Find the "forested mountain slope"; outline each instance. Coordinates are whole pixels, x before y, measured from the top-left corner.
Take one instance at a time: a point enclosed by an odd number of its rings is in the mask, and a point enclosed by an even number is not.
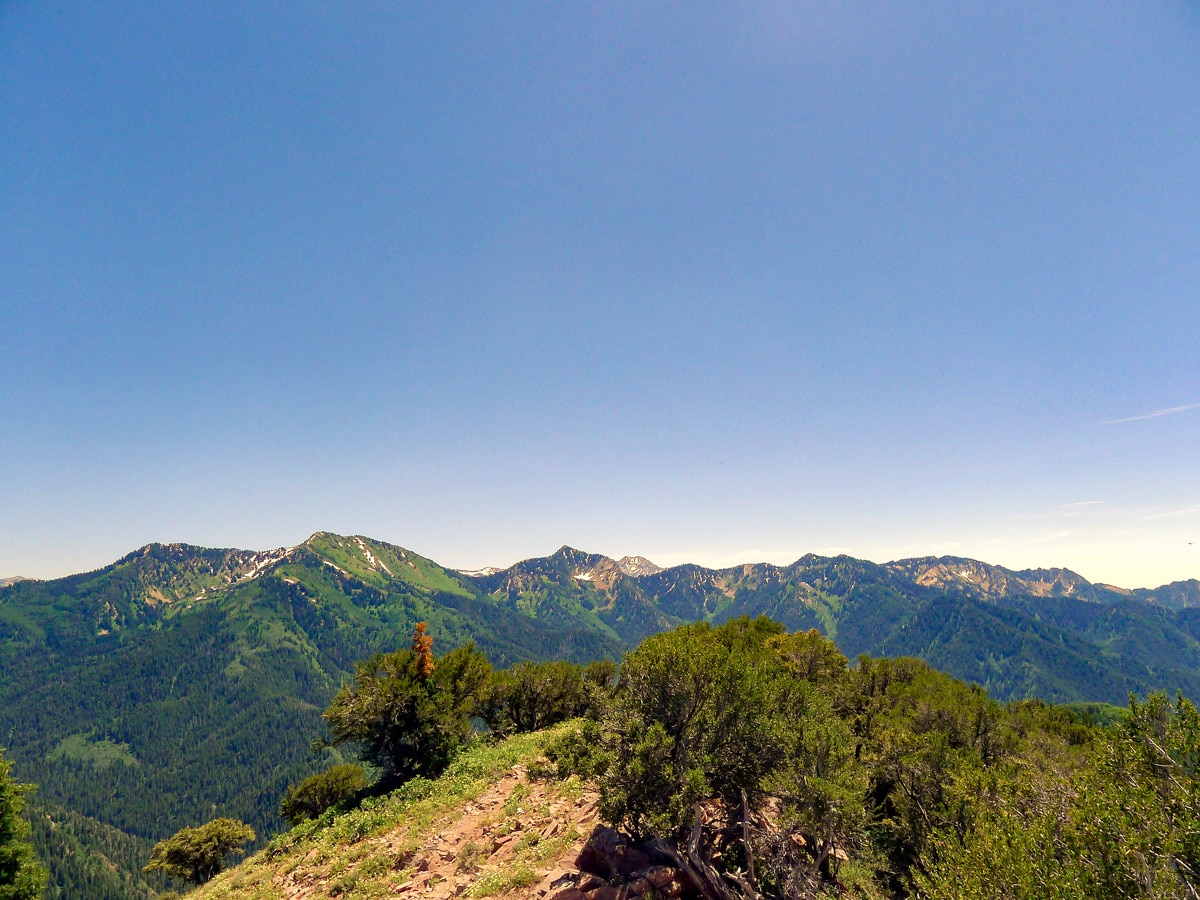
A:
[[[618,654],[620,641],[589,623],[546,623],[483,597],[460,577],[413,553],[378,542],[320,534],[294,549],[261,554],[153,544],[97,572],[51,581],[21,581],[0,592],[0,744],[8,746],[20,778],[41,785],[31,810],[65,809],[130,836],[140,850],[185,824],[205,821],[217,810],[252,823],[263,834],[279,827],[276,810],[284,789],[326,763],[309,750],[325,706],[356,661],[407,642],[416,621],[427,621],[442,648],[473,639],[498,663],[552,656],[583,660]],[[61,896],[81,900],[91,896],[66,873]]]
[[[1130,591],[1092,584],[1068,570],[1013,571],[957,558],[903,560],[882,565],[846,557],[806,556],[789,566],[758,564],[715,570],[689,564],[662,570],[642,558],[617,560],[568,548],[497,571],[458,573],[405,549],[370,539],[319,533],[295,548],[262,552],[151,544],[98,571],[50,581],[21,580],[0,588],[0,745],[8,746],[19,778],[42,785],[30,809],[76,816],[77,854],[127,835],[117,857],[217,813],[242,818],[264,835],[278,828],[275,809],[286,787],[326,763],[309,750],[325,706],[357,660],[406,644],[416,621],[426,621],[440,651],[472,639],[500,667],[523,659],[616,657],[645,637],[682,622],[767,614],[792,629],[818,628],[853,658],[860,653],[920,656],[953,675],[979,682],[1003,700],[1035,694],[1054,701],[1095,700],[1123,703],[1130,693],[1162,688],[1200,697],[1200,592],[1195,581]],[[135,896],[83,892],[60,865],[62,897]],[[103,857],[119,870],[138,882],[141,873]],[[42,828],[43,840],[65,840]]]
[[[686,564],[640,576],[626,574],[613,560],[564,547],[548,558],[523,561],[506,570],[468,579],[505,605],[557,619],[582,615],[598,618],[629,644],[672,624],[700,620],[721,622],[740,615],[767,615],[793,629],[818,628],[852,657],[861,653],[913,655],[927,659],[950,674],[976,681],[1004,699],[1038,695],[1054,701],[1095,700],[1123,703],[1130,693],[1163,688],[1200,696],[1200,610],[1194,607],[1198,582],[1181,582],[1155,589],[1130,591],[1091,583],[1067,569],[1013,571],[972,560],[951,557],[914,559],[881,564],[845,557],[806,556],[789,566],[751,564],[716,570]]]

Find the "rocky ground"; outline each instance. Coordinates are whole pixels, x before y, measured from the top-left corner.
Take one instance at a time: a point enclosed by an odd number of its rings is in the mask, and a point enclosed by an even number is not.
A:
[[[623,900],[634,897],[675,897],[688,894],[686,878],[663,860],[631,846],[599,820],[596,790],[575,778],[559,779],[549,773],[541,751],[556,729],[534,735],[522,735],[466,755],[442,778],[389,796],[346,813],[307,824],[275,839],[265,850],[188,895],[188,900],[369,900],[396,897],[412,900],[449,900],[456,897],[544,900]]]

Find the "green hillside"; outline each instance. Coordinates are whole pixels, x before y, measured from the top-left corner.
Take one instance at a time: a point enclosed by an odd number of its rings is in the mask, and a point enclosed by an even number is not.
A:
[[[427,621],[442,648],[474,639],[497,664],[553,656],[581,660],[617,655],[621,646],[614,636],[589,625],[548,623],[487,600],[453,573],[400,548],[363,539],[320,534],[293,550],[259,554],[154,544],[97,572],[49,582],[21,581],[0,594],[0,743],[7,745],[21,779],[39,784],[38,802],[119,832],[144,856],[150,844],[186,824],[206,820],[216,811],[243,819],[266,835],[280,828],[276,807],[285,789],[326,763],[309,751],[322,711],[356,660],[406,643],[416,621]],[[65,898],[138,895],[78,884],[75,868],[58,866],[52,871]],[[95,830],[77,828],[79,843],[95,844]],[[139,866],[115,865],[140,884]]]
[[[573,616],[601,620],[630,645],[673,624],[702,620],[719,623],[741,615],[766,615],[794,629],[818,628],[852,658],[861,653],[919,656],[957,677],[975,681],[1003,700],[1037,696],[1057,702],[1094,701],[1124,704],[1130,694],[1165,689],[1200,697],[1200,610],[1181,606],[1189,582],[1133,592],[1090,583],[1066,569],[1015,572],[960,558],[906,560],[882,565],[847,557],[805,556],[789,567],[757,564],[714,570],[688,564],[641,576],[625,575],[611,559],[564,548],[549,558],[530,560],[473,582],[498,602],[562,621]]]
[[[848,898],[859,900],[1185,900],[1200,889],[1200,770],[1200,715],[1193,704],[1158,694],[1122,710],[1100,704],[1057,706],[1033,699],[1001,704],[977,686],[950,677],[913,658],[863,658],[853,667],[832,643],[810,631],[789,633],[767,618],[738,618],[716,627],[698,622],[649,637],[625,656],[617,682],[593,694],[583,718],[574,719],[544,694],[547,731],[529,724],[512,735],[472,739],[441,766],[386,791],[344,798],[274,838],[264,850],[210,880],[196,876],[195,900],[344,900],[482,898],[745,900]],[[400,715],[418,730],[434,721],[395,706],[380,721]]]
[[[1133,592],[1092,584],[1066,570],[1013,571],[957,558],[908,560],[883,565],[846,557],[806,556],[789,566],[758,564],[711,570],[692,564],[632,575],[613,559],[568,548],[482,576],[461,574],[405,549],[362,537],[318,533],[296,548],[263,552],[152,544],[100,570],[53,581],[22,580],[0,588],[0,745],[8,747],[19,779],[41,784],[33,809],[59,810],[53,821],[71,819],[76,862],[113,839],[125,847],[107,867],[125,887],[101,888],[93,865],[51,866],[63,897],[135,897],[149,888],[131,859],[174,830],[221,814],[246,820],[265,836],[280,828],[275,809],[286,787],[329,762],[309,750],[324,708],[358,659],[406,644],[416,622],[425,620],[441,651],[473,639],[498,667],[526,659],[613,659],[648,636],[684,622],[767,615],[794,630],[819,629],[852,658],[861,653],[918,656],[954,676],[977,682],[1003,700],[1036,695],[1057,702],[1088,701],[1124,705],[1130,693],[1164,689],[1200,697],[1200,614],[1191,582]],[[45,834],[42,847],[67,847],[67,833]]]
[[[44,804],[35,799],[28,808],[34,846],[39,858],[45,861],[50,873],[50,886],[46,894],[49,900],[72,900],[76,897],[105,897],[153,900],[166,885],[162,878],[143,876],[140,870],[150,853],[152,842],[129,834],[91,818],[58,806]]]

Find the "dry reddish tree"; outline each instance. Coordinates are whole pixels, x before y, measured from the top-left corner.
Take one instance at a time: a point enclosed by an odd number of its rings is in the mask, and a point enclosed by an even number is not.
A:
[[[429,678],[434,670],[434,661],[432,650],[433,638],[426,633],[427,623],[423,621],[417,623],[415,629],[412,641],[412,650],[417,654],[416,667],[416,673],[419,679],[423,681]]]

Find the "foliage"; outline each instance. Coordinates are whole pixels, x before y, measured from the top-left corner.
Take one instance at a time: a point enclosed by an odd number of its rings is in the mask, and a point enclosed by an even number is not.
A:
[[[11,764],[0,749],[0,900],[34,900],[39,897],[46,880],[46,872],[35,858],[32,845],[29,840],[30,827],[21,816],[26,793],[32,790],[31,786],[17,783],[10,779]]]
[[[195,884],[200,884],[212,878],[222,870],[229,855],[243,853],[242,846],[255,840],[256,836],[251,826],[234,819],[217,818],[201,826],[182,829],[171,837],[156,844],[153,848],[150,861],[144,869],[148,872],[158,870],[173,878]]]
[[[1067,710],[1080,722],[1089,725],[1097,725],[1106,727],[1121,724],[1128,720],[1129,712],[1127,708],[1099,702],[1079,702],[1063,704],[1063,708]]]
[[[1171,867],[1194,894],[1200,893],[1200,715],[1194,705],[1180,695],[1172,707],[1163,693],[1156,693],[1140,704],[1132,697],[1125,746],[1132,751],[1127,756],[1115,752],[1103,761],[1110,779],[1119,785],[1136,784],[1153,793],[1154,806],[1160,815],[1167,838],[1163,852]]]
[[[728,805],[740,804],[740,790],[755,785],[784,756],[789,737],[784,719],[778,712],[796,702],[780,665],[750,665],[750,658],[762,645],[762,632],[780,630],[763,620],[740,619],[715,629],[703,622],[649,638],[626,657],[612,710],[604,721],[613,755],[608,769],[601,777],[604,814],[639,835],[675,836],[692,824],[692,806],[701,799],[717,796]]]
[[[411,650],[416,654],[416,674],[419,679],[425,680],[432,674],[434,667],[434,660],[432,650],[433,638],[427,634],[427,622],[421,621],[416,624],[413,637]]]
[[[588,707],[588,693],[582,669],[564,660],[540,663],[525,662],[494,673],[489,694],[482,710],[482,716],[493,733],[499,735],[534,731],[582,715]]]
[[[533,869],[525,865],[510,867],[490,873],[478,880],[467,895],[472,898],[485,898],[508,893],[533,885],[541,878]]]
[[[604,814],[634,835],[669,848],[691,870],[705,897],[805,897],[853,889],[865,896],[905,896],[914,884],[926,885],[954,838],[986,833],[988,811],[1004,797],[1026,796],[1038,779],[1055,786],[1068,782],[1093,755],[1097,731],[1088,716],[1035,701],[1003,706],[980,689],[940,674],[919,660],[860,658],[855,668],[817,631],[788,634],[770,620],[741,618],[718,628],[695,624],[647,639],[624,659],[616,692],[599,725],[575,727],[547,750],[560,768],[597,774]],[[978,897],[1004,896],[996,882],[978,886]],[[1181,800],[1175,817],[1182,820],[1191,809]],[[938,884],[967,884],[952,877]],[[1104,821],[1093,810],[1088,823]],[[1135,709],[1134,722],[1148,718]]]
[[[603,659],[589,662],[583,668],[583,678],[586,688],[601,695],[607,694],[615,685],[619,670],[617,664],[611,660]]]
[[[363,760],[380,769],[382,786],[394,786],[417,776],[434,777],[444,770],[455,754],[472,738],[471,718],[477,713],[491,675],[491,665],[471,642],[442,657],[428,674],[421,650],[407,649],[388,654],[378,654],[355,667],[354,684],[344,686],[324,713],[333,745],[356,744]]]
[[[288,790],[280,806],[280,816],[294,826],[303,820],[315,818],[328,809],[350,798],[366,786],[366,775],[361,765],[343,764],[313,775]]]
[[[862,658],[845,683],[841,709],[857,738],[856,756],[870,768],[870,785],[867,799],[879,815],[872,828],[873,841],[895,872],[906,872],[916,863],[931,832],[942,825],[962,827],[967,801],[952,789],[961,773],[992,769],[1012,748],[1010,731],[1001,726],[1007,711],[977,686],[967,685],[936,672],[922,661],[908,658],[890,660]]]
[[[1048,779],[1043,771],[1009,779],[979,811],[969,830],[939,832],[926,866],[913,875],[918,894],[931,900],[953,900],[986,896],[1110,900],[1121,898],[1194,898],[1200,888],[1197,842],[1200,837],[1200,783],[1196,766],[1200,759],[1200,720],[1192,703],[1180,698],[1172,706],[1161,693],[1141,703],[1132,700],[1126,725],[1105,734],[1083,768]]]
[[[591,718],[578,721],[565,729],[560,736],[546,746],[546,757],[554,765],[556,777],[565,778],[574,775],[586,780],[595,779],[610,767],[610,755],[605,749],[605,739],[599,722]]]
[[[146,874],[141,871],[150,854],[154,841],[134,837],[76,812],[46,802],[35,794],[27,808],[35,850],[49,871],[49,881],[42,900],[105,900],[109,898],[127,898],[131,900],[154,900],[169,882],[161,873]]]

